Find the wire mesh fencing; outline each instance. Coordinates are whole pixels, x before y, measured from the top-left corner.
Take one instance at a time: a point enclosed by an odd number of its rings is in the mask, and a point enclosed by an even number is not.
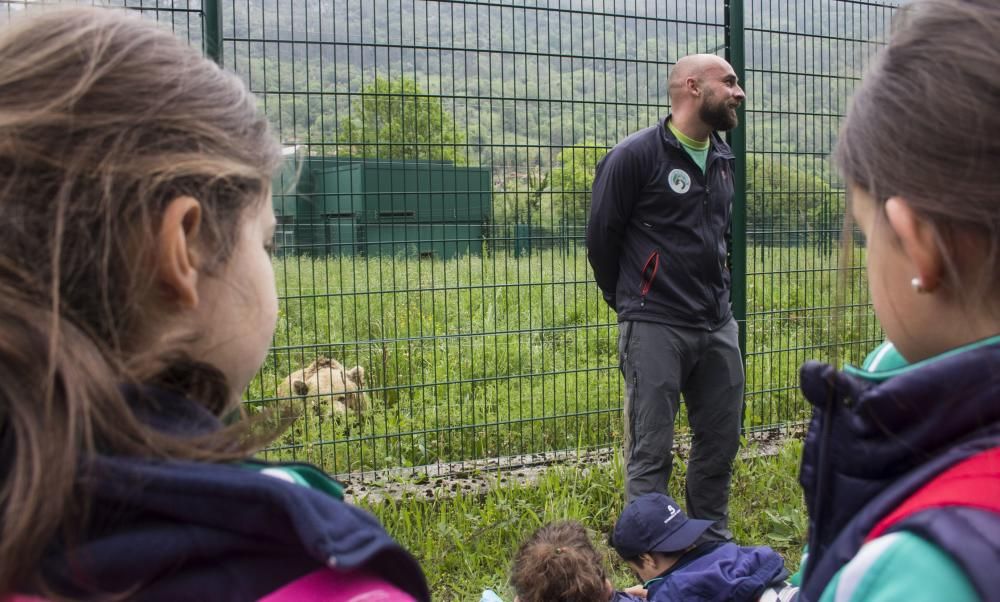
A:
[[[746,426],[760,427],[806,419],[809,410],[798,391],[798,369],[805,360],[835,358],[858,363],[881,341],[881,331],[871,311],[863,268],[863,249],[851,241],[842,241],[845,190],[829,158],[850,95],[875,51],[885,43],[896,3],[813,0],[753,0],[747,4],[745,36],[748,105],[746,163],[747,311],[745,328],[747,377]],[[845,271],[838,270],[838,260],[846,252]]]
[[[0,0],[0,26],[11,20],[32,10],[41,10],[48,6],[56,7],[70,4],[96,6],[134,11],[161,24],[189,43],[207,50],[204,29],[205,8],[212,3],[204,3],[200,0],[78,0],[74,2],[55,0]]]
[[[747,99],[742,128],[730,136],[739,155],[733,303],[741,323],[747,370],[745,427],[765,430],[802,421],[808,411],[797,391],[797,366],[809,358],[860,361],[882,336],[869,307],[859,245],[843,240],[844,188],[828,159],[846,103],[868,60],[885,40],[897,1],[810,0],[127,0],[106,4],[134,9],[166,25],[243,78],[258,98],[286,149],[286,163],[274,179],[273,202],[279,225],[274,265],[281,302],[278,326],[267,361],[244,396],[249,413],[270,410],[297,417],[265,455],[273,459],[304,460],[366,481],[391,468],[446,472],[509,463],[542,461],[620,444],[623,385],[618,371],[617,320],[594,285],[583,242],[595,166],[612,145],[669,113],[667,69],[683,55],[701,52],[727,56],[742,76]],[[0,0],[0,20],[14,17],[36,2]],[[847,270],[837,270],[843,248],[853,250]]]
[[[357,2],[342,0],[329,3],[296,2],[234,8],[235,22],[224,23],[225,64],[245,75],[273,118],[293,159],[275,197],[287,245],[277,266],[284,308],[273,352],[249,396],[261,407],[286,396],[303,416],[274,451],[280,456],[304,457],[338,473],[457,463],[501,456],[527,456],[607,446],[620,437],[621,389],[617,372],[617,328],[592,279],[582,242],[595,163],[618,139],[655,121],[667,107],[666,66],[690,52],[717,52],[726,48],[723,5],[674,1],[635,4],[383,1]],[[364,370],[363,382],[332,372],[337,387],[364,392],[341,395],[303,383],[299,398],[287,376],[322,357]]]
[[[730,56],[734,39],[740,44],[747,92],[743,192],[746,216],[743,240],[745,290],[733,291],[742,303],[747,367],[746,428],[759,430],[803,420],[807,409],[796,392],[797,366],[808,357],[826,358],[838,342],[845,358],[858,361],[879,339],[856,256],[845,284],[838,281],[844,191],[827,159],[845,103],[868,58],[884,41],[894,5],[875,2],[759,0],[753,2],[653,1],[442,2],[338,0],[250,3],[225,8],[223,57],[261,97],[293,159],[276,189],[275,202],[286,246],[277,263],[283,311],[272,355],[248,396],[252,408],[287,402],[303,416],[273,451],[277,457],[306,458],[340,474],[400,467],[459,467],[484,458],[546,459],[584,449],[617,445],[621,434],[622,387],[618,371],[616,322],[593,282],[582,241],[594,168],[610,145],[668,113],[667,70],[679,57],[699,51]],[[318,358],[334,383],[326,387],[309,369]]]

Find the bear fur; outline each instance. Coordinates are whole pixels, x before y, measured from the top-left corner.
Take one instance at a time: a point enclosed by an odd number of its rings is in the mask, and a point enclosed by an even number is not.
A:
[[[348,410],[359,414],[365,411],[368,405],[367,395],[363,392],[365,370],[359,365],[348,370],[336,360],[321,356],[308,366],[289,375],[277,390],[277,398],[308,397],[314,406],[328,403],[332,414],[346,414]]]

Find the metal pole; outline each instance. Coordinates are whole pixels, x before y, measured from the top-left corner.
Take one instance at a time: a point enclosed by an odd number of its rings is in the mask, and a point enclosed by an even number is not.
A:
[[[746,146],[746,101],[738,109],[739,123],[738,127],[729,132],[729,143],[735,156],[734,192],[731,233],[732,240],[731,257],[732,271],[731,276],[733,313],[739,325],[739,345],[746,374],[746,348],[747,264],[746,233],[746,171],[747,167]],[[726,58],[732,66],[742,86],[746,87],[745,69],[744,6],[743,0],[725,0],[725,10]]]
[[[223,64],[223,57],[222,40],[223,42],[221,15],[221,0],[203,0],[203,10],[204,14],[203,27],[204,51],[206,55],[220,66]]]

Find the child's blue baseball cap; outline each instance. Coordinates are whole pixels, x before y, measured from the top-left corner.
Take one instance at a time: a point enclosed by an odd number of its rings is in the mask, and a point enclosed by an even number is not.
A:
[[[661,493],[649,493],[635,498],[627,504],[615,526],[612,537],[612,545],[623,558],[633,558],[648,552],[674,553],[686,550],[706,531],[713,525],[714,521],[693,519],[689,519],[673,498]]]

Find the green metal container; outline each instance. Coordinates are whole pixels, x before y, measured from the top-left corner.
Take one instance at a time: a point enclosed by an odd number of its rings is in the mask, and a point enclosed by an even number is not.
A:
[[[359,214],[363,222],[488,222],[491,209],[491,192],[490,169],[481,167],[460,167],[447,162],[366,160],[322,168],[319,178],[323,198],[322,205],[328,213]]]
[[[283,216],[294,217],[301,215],[310,215],[316,212],[315,208],[318,188],[318,183],[315,177],[315,169],[322,164],[314,158],[308,158],[297,160],[293,158],[288,158],[275,175],[272,181],[272,197],[275,214],[279,217]]]
[[[360,251],[359,245],[363,240],[363,228],[355,218],[324,218],[326,239],[325,248],[325,255],[354,255]]]
[[[315,171],[318,193],[315,205],[315,210],[325,215],[342,217],[362,215],[364,207],[365,190],[364,169],[362,165],[357,163],[346,163],[320,166]]]
[[[491,190],[490,169],[456,166],[450,162],[359,159],[335,157],[306,157],[288,160],[275,177],[273,185],[273,203],[285,252],[335,255],[357,253],[376,255],[396,254],[444,257],[480,252],[484,224],[488,222],[491,211]]]
[[[296,251],[296,240],[294,219],[292,216],[276,215],[277,224],[276,226],[274,240],[276,248],[275,252],[279,255],[294,254]]]
[[[294,229],[295,251],[300,254],[306,254],[318,256],[331,255],[352,255],[358,252],[358,245],[361,240],[362,229],[355,218],[333,218],[321,216],[306,217],[300,216],[296,221]]]
[[[279,220],[284,216],[293,217],[297,212],[299,184],[295,163],[287,160],[275,175],[272,181],[272,198],[274,211]]]

